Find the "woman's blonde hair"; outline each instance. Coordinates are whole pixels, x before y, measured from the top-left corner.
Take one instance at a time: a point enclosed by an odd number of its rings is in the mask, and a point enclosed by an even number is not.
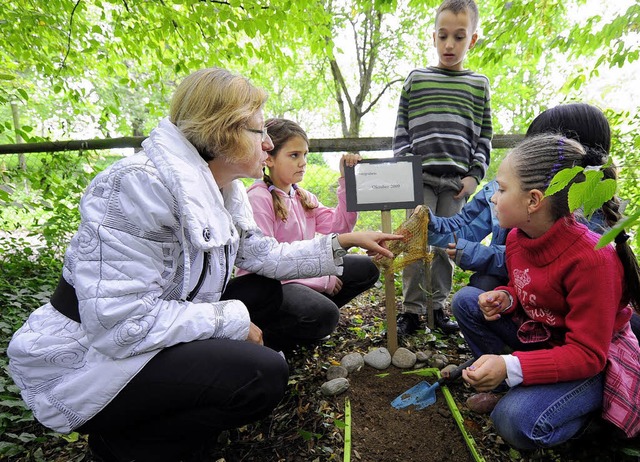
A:
[[[267,92],[252,85],[248,79],[220,68],[207,68],[192,73],[181,82],[172,98],[170,110],[170,120],[177,126],[187,139],[198,151],[203,159],[209,161],[220,156],[231,163],[241,162],[252,154],[255,140],[247,135],[244,129],[250,118],[263,107],[267,99]]]

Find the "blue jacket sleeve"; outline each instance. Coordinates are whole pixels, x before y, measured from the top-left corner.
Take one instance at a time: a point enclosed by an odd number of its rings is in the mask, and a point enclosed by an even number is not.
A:
[[[486,274],[507,277],[504,254],[506,238],[508,230],[500,228],[490,200],[497,188],[497,184],[494,180],[485,185],[459,213],[451,217],[439,217],[430,212],[429,233],[429,245],[446,248],[448,244],[457,241],[455,262],[460,268]],[[491,233],[492,239],[489,247],[481,242]]]
[[[464,239],[469,241],[480,242],[487,236],[492,233],[493,223],[491,206],[489,201],[493,193],[491,183],[483,187],[473,198],[469,203],[467,203],[459,213],[450,217],[441,217],[434,215],[430,210],[430,219],[428,227],[429,233],[428,237],[430,244],[440,247],[446,247],[448,243],[455,242],[454,233],[457,240]]]
[[[490,275],[508,278],[508,274],[505,262],[505,245],[496,244],[492,242],[489,246],[483,244],[479,242],[474,242],[459,238],[458,242],[455,263],[462,269]]]

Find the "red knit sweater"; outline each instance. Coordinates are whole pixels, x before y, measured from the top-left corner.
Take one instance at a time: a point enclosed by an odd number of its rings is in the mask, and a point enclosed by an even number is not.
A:
[[[523,385],[541,384],[584,379],[595,375],[604,369],[613,333],[621,329],[630,318],[632,312],[623,296],[623,268],[614,248],[610,245],[598,250],[593,249],[600,237],[570,217],[560,219],[541,238],[531,239],[518,229],[513,229],[508,236],[506,244],[506,260],[510,275],[509,286],[497,288],[509,291],[514,300],[514,305],[506,312],[511,313],[522,308],[528,317],[547,326],[552,333],[552,337],[543,349],[514,352],[520,361],[523,374]]]

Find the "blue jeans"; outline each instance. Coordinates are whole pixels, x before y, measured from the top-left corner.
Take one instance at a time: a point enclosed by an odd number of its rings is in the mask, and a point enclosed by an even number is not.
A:
[[[548,448],[565,442],[579,433],[601,409],[604,389],[604,372],[588,379],[542,385],[512,387],[498,402],[490,416],[499,435],[513,447],[523,450],[531,450],[539,448]]]
[[[478,305],[478,296],[485,291],[475,287],[465,286],[452,297],[452,311],[469,346],[474,356],[478,358],[484,354],[507,354],[515,350],[523,351],[541,348],[541,344],[525,344],[519,341],[517,334],[518,326],[512,321],[511,316],[503,316],[498,320],[490,322],[486,321]]]
[[[549,384],[526,386],[521,385],[511,388],[499,401],[491,415],[494,424],[501,437],[516,449],[527,450],[551,447],[562,443],[578,434],[602,407],[604,383],[604,372],[588,379]],[[477,288],[467,286],[455,294],[452,301],[453,313],[467,342],[476,358],[486,354],[503,354],[513,351],[521,351],[542,348],[539,344],[524,344],[517,339],[517,326],[508,314],[495,321],[486,321],[478,305],[478,297],[483,291]]]

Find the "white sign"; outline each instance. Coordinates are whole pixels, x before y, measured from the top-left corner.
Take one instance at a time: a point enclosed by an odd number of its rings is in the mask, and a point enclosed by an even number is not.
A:
[[[362,204],[404,202],[411,202],[414,198],[414,194],[412,166],[411,162],[404,162],[388,163],[386,162],[373,164],[367,163],[360,163],[355,166],[355,172],[357,188],[356,191],[357,203]]]
[[[406,209],[411,209],[423,203],[422,173],[421,160],[420,156],[404,156],[406,157],[379,159],[365,159],[361,161],[354,167],[345,167],[345,176],[347,199],[347,211]]]

